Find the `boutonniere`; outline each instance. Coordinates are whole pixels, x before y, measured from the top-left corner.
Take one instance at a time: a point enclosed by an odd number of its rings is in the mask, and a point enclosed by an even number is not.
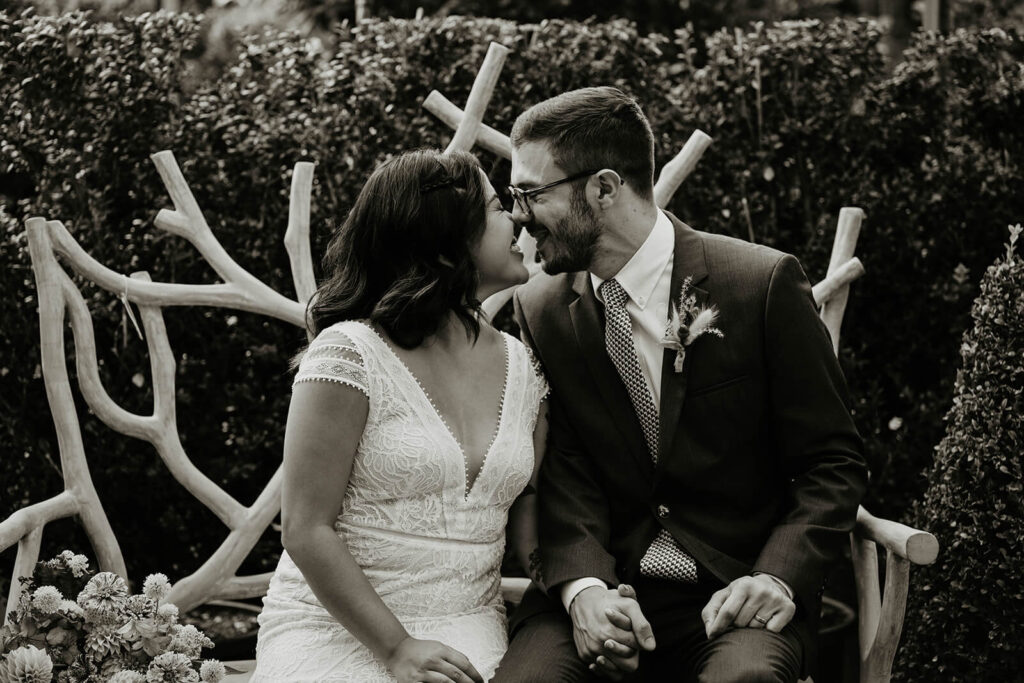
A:
[[[687,277],[682,284],[678,306],[672,306],[672,316],[660,342],[662,346],[676,351],[674,370],[679,374],[682,370],[687,348],[702,335],[709,334],[722,338],[725,334],[714,325],[718,315],[717,306],[698,306],[695,295],[691,291],[691,278]]]

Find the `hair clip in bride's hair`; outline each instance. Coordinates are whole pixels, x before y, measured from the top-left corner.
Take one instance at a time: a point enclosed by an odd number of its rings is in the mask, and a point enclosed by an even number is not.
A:
[[[422,195],[443,188],[451,186],[455,184],[455,179],[450,176],[446,176],[438,180],[420,186],[420,194]]]

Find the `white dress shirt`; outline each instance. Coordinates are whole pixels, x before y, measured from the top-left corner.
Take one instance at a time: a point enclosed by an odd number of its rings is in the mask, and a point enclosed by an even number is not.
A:
[[[631,322],[632,338],[642,373],[653,398],[653,402],[660,414],[660,384],[664,348],[659,344],[665,333],[669,318],[671,276],[674,251],[674,231],[671,223],[665,214],[659,211],[657,219],[647,238],[631,258],[614,277],[629,297],[625,306]],[[591,273],[591,283],[597,299],[603,303],[599,288],[604,280]]]

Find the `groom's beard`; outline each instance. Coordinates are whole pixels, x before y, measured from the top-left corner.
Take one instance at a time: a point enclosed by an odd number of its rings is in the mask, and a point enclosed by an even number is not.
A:
[[[596,249],[600,232],[596,215],[586,200],[584,190],[573,190],[570,200],[569,214],[556,222],[554,231],[548,231],[548,242],[551,252],[550,257],[545,256],[542,261],[542,269],[549,274],[583,271],[588,270],[592,262]]]

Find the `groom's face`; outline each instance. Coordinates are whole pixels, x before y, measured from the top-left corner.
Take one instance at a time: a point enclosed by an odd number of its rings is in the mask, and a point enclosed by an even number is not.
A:
[[[588,176],[569,182],[560,184],[538,193],[530,194],[527,200],[528,210],[518,204],[513,209],[513,219],[524,227],[537,241],[537,254],[544,271],[550,274],[588,270],[592,261],[600,234],[600,228],[597,217],[587,198],[587,186],[593,176]],[[555,164],[548,145],[542,142],[527,142],[512,150],[512,185],[526,191],[566,178],[568,174]]]

